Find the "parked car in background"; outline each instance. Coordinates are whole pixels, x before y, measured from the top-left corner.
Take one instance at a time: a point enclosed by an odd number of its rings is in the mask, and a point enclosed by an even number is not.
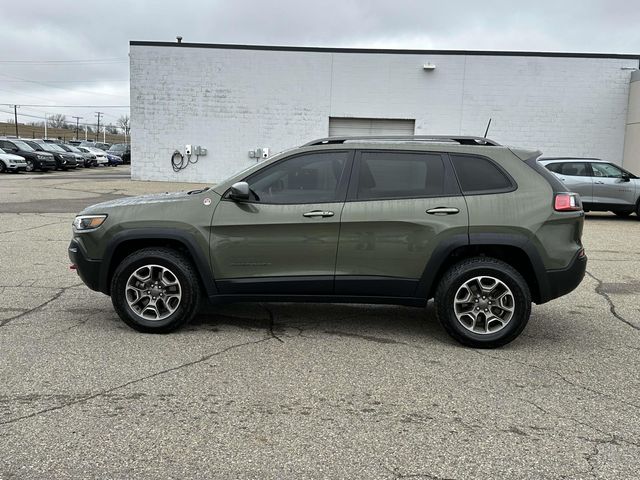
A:
[[[56,144],[47,142],[42,139],[36,139],[32,140],[25,140],[23,141],[36,150],[39,151],[51,153],[54,157],[56,162],[56,169],[65,170],[78,167],[75,156],[67,152]]]
[[[105,151],[108,161],[108,165],[111,166],[115,167],[123,164],[123,161],[121,157],[112,154],[107,151],[106,153]]]
[[[27,165],[26,160],[22,157],[14,154],[8,153],[0,148],[0,173],[11,172],[26,171]]]
[[[533,302],[540,304],[569,293],[579,285],[585,274],[587,260],[581,240],[584,215],[578,194],[568,192],[559,180],[536,161],[540,152],[504,147],[482,137],[336,137],[320,139],[270,158],[210,188],[137,197],[96,204],[85,209],[74,220],[69,256],[83,283],[110,296],[115,310],[125,323],[142,332],[166,333],[181,327],[194,317],[205,296],[213,302],[242,301],[308,301],[397,304],[423,307],[434,297],[436,317],[455,340],[476,348],[494,348],[514,340],[525,329]]]
[[[85,168],[93,167],[97,166],[97,159],[95,155],[89,152],[85,152],[81,150],[78,146],[66,144],[66,146],[72,149],[72,151],[76,151],[84,157],[84,164]]]
[[[54,143],[61,148],[67,152],[73,154],[79,167],[86,167],[90,166],[85,163],[85,158],[82,152],[80,152],[76,147],[66,145],[57,141],[49,140],[43,140],[49,143]]]
[[[632,173],[612,163],[594,158],[542,157],[540,163],[557,176],[570,190],[580,194],[585,211],[610,211],[620,217],[626,217],[635,212],[640,220],[640,179]]]
[[[130,164],[131,161],[130,156],[130,144],[114,144],[109,148],[108,153],[118,156],[122,158],[124,164]]]
[[[100,149],[93,147],[81,146],[77,148],[83,152],[90,153],[96,157],[96,165],[101,166],[108,165],[108,159],[106,155],[106,152]]]
[[[81,141],[80,146],[96,148],[106,151],[110,148],[111,144],[86,140],[86,141]]]
[[[82,142],[83,141],[77,140],[70,140],[66,143],[73,146],[79,146]]]
[[[39,170],[45,172],[56,169],[56,162],[53,154],[42,151],[38,151],[22,140],[13,138],[0,138],[0,146],[5,152],[23,157],[26,163],[26,171],[31,172],[35,170]]]

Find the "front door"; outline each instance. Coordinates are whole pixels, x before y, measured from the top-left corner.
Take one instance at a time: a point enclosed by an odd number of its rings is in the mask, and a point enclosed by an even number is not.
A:
[[[468,237],[468,216],[466,202],[460,192],[447,159],[441,154],[424,152],[380,151],[363,151],[357,155],[347,201],[343,210],[336,269],[335,293],[341,295],[405,297],[413,296],[434,249],[446,238],[456,235],[465,243]]]
[[[300,154],[286,158],[254,173],[245,180],[250,186],[252,198],[248,201],[235,201],[225,198],[219,204],[213,216],[211,243],[211,259],[216,282],[221,293],[256,294],[332,294],[340,222],[352,161],[352,151],[335,150]]]
[[[635,207],[635,187],[634,183],[624,176],[622,170],[615,165],[603,162],[592,162],[591,166],[593,173],[593,193],[594,203],[616,205],[628,207]]]

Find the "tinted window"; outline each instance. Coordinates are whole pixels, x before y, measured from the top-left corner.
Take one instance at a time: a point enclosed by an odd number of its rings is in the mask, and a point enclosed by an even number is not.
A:
[[[511,190],[514,186],[508,177],[494,164],[486,158],[480,157],[461,155],[451,155],[451,159],[455,167],[459,182],[464,193],[475,193]]]
[[[442,195],[444,191],[444,166],[441,156],[411,152],[362,152],[360,162],[358,178],[358,187],[356,198],[360,200],[370,199],[424,197]]]
[[[556,170],[552,170],[556,173],[567,176],[591,176],[586,163],[582,162],[566,162],[557,164]]]
[[[619,168],[611,164],[605,163],[590,163],[593,171],[593,176],[598,177],[604,177],[619,178],[623,175],[623,171]]]
[[[301,155],[278,163],[254,174],[246,180],[249,184],[255,196],[255,200],[262,203],[291,204],[319,203],[336,201],[338,188],[342,174],[350,152],[321,152]]]

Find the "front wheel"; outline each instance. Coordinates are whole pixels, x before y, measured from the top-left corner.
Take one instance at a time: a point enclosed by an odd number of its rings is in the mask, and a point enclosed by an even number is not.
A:
[[[528,321],[531,310],[531,296],[529,288],[523,277],[510,265],[497,259],[485,257],[475,257],[461,261],[450,268],[441,280],[435,295],[436,314],[438,319],[449,335],[462,344],[477,348],[495,348],[511,342],[522,332]]]
[[[127,325],[141,332],[154,333],[169,333],[187,324],[196,315],[200,302],[201,291],[196,270],[190,261],[178,252],[167,248],[146,248],[129,255],[117,267],[111,282],[111,295],[113,306],[120,317]]]
[[[613,213],[617,216],[621,218],[626,218],[630,216],[633,212],[631,211],[614,211]]]

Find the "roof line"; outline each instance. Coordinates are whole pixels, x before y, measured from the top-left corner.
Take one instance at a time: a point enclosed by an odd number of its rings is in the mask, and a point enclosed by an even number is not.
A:
[[[187,48],[205,48],[216,49],[277,51],[300,52],[341,53],[386,54],[438,55],[500,56],[547,57],[592,58],[625,59],[640,60],[640,54],[587,53],[583,52],[557,52],[521,51],[461,50],[449,50],[391,49],[357,48],[323,47],[270,45],[223,44],[203,43],[186,43],[151,41],[133,41],[129,42],[130,46],[168,47]]]

